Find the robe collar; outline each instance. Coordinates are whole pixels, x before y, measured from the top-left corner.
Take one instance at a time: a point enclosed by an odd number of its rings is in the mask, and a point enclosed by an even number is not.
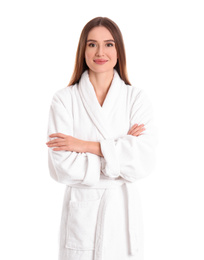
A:
[[[78,90],[84,106],[89,116],[102,135],[105,139],[110,138],[114,136],[111,130],[110,123],[108,119],[110,119],[112,115],[120,104],[120,97],[123,86],[125,84],[124,82],[120,77],[117,71],[115,69],[114,72],[113,79],[110,87],[104,101],[102,107],[99,103],[93,86],[89,78],[88,70],[86,70],[82,75],[78,85]]]

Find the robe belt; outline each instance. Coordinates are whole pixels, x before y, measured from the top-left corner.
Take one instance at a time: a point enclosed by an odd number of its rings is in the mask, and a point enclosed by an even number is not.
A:
[[[94,260],[102,260],[103,246],[104,231],[105,223],[106,210],[109,202],[111,198],[113,189],[121,187],[123,185],[125,185],[125,189],[127,201],[127,209],[128,225],[129,247],[129,251],[130,255],[135,255],[138,250],[137,229],[135,222],[134,213],[134,198],[132,193],[131,192],[131,183],[117,183],[117,185],[111,186],[107,187],[109,188],[105,188],[104,187],[105,191],[102,196],[99,207],[98,212],[98,216],[96,228],[95,243],[95,245]],[[83,188],[86,186],[78,184],[77,184],[75,185],[69,185],[70,187],[79,188]],[[99,186],[94,186],[94,189],[101,189],[101,187]]]

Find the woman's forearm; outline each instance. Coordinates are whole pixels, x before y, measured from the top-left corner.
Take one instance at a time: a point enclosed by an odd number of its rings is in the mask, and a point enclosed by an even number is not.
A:
[[[87,152],[95,154],[99,156],[103,157],[103,155],[101,151],[100,142],[87,141],[83,141],[85,142],[85,146],[84,147],[85,151],[83,152]]]
[[[103,157],[103,155],[101,149],[100,142],[86,141],[67,135],[60,133],[54,133],[49,136],[50,138],[54,138],[54,140],[51,140],[46,143],[48,147],[52,148],[55,151],[62,151],[62,150],[85,153],[86,152],[92,153],[99,156]],[[142,134],[142,133],[145,129],[143,124],[141,125],[136,124],[131,127],[131,128],[128,133],[129,134],[134,136],[138,136]]]
[[[95,154],[99,156],[103,157],[103,155],[101,151],[100,142],[86,141],[70,136],[60,133],[54,133],[56,134],[52,134],[48,137],[53,138],[55,138],[46,143],[48,147],[52,148],[55,151],[61,151],[63,150],[76,152],[83,153],[87,152]]]

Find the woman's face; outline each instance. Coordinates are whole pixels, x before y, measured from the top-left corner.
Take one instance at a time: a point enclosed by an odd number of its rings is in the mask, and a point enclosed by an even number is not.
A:
[[[86,63],[90,70],[91,70],[96,73],[107,72],[113,69],[115,66],[117,62],[117,53],[115,45],[115,42],[109,30],[102,26],[98,27],[94,27],[89,33],[87,39],[85,53],[85,57]]]

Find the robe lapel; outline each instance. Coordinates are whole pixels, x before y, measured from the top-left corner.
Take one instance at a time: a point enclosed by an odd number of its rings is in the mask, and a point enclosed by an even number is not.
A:
[[[110,126],[110,122],[109,120],[119,105],[120,96],[122,88],[124,83],[119,76],[116,70],[114,70],[114,76],[110,87],[103,104],[102,106],[99,104],[94,88],[89,79],[88,71],[85,71],[82,75],[80,81],[78,85],[78,90],[84,106],[88,114],[92,121],[99,131],[104,138],[105,139],[112,138],[114,135]]]

